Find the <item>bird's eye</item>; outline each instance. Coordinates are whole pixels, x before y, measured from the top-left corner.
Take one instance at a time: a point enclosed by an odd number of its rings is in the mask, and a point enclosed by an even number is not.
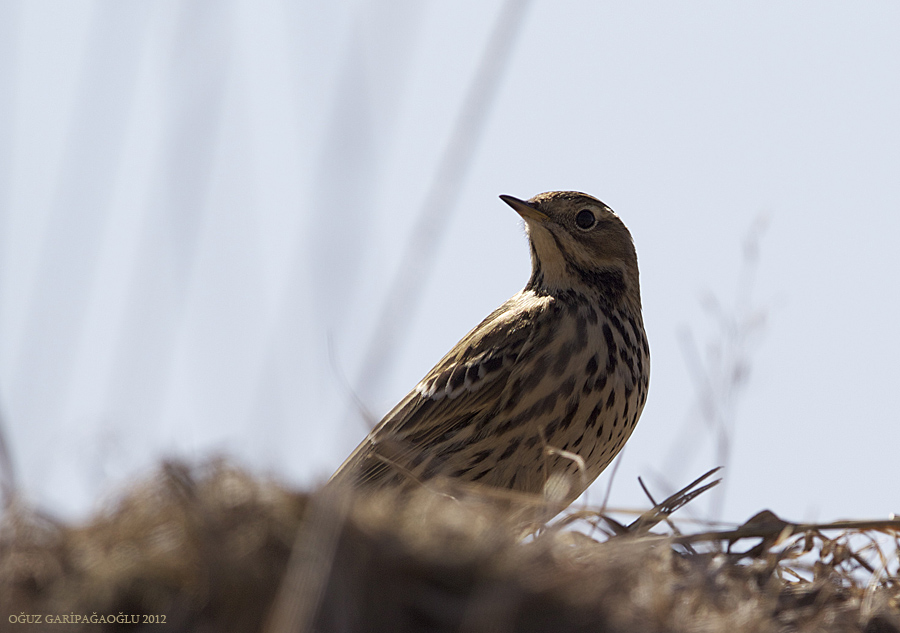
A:
[[[578,227],[585,230],[592,228],[596,221],[594,214],[589,210],[583,209],[576,215],[575,222]]]

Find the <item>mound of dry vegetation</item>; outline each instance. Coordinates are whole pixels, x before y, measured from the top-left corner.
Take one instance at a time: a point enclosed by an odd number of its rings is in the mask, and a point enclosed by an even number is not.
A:
[[[683,535],[667,516],[702,490],[698,482],[626,526],[595,512],[571,511],[554,525],[522,539],[524,520],[533,509],[526,504],[496,501],[471,490],[423,490],[407,496],[373,495],[355,498],[328,489],[309,495],[252,476],[228,463],[215,462],[196,468],[167,463],[154,479],[135,487],[86,526],[72,527],[19,507],[6,510],[0,531],[0,630],[37,632],[44,630],[270,631],[374,632],[439,631],[489,632],[830,631],[900,632],[900,520],[820,526],[790,524],[764,511],[736,530]]]

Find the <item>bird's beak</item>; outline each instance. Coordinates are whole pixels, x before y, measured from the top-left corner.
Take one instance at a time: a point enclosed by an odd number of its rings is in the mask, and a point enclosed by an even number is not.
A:
[[[550,217],[537,209],[533,204],[508,195],[500,195],[499,197],[526,220],[533,220],[542,223]]]

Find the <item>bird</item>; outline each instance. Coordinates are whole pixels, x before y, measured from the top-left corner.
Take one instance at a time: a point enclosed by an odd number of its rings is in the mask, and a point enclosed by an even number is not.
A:
[[[375,427],[332,476],[330,482],[362,488],[423,485],[439,477],[547,497],[570,504],[602,473],[630,437],[647,400],[650,367],[649,344],[643,325],[637,256],[630,231],[611,208],[593,196],[575,191],[551,191],[524,200],[504,194],[499,197],[523,218],[530,249],[532,269],[528,284],[463,337]]]

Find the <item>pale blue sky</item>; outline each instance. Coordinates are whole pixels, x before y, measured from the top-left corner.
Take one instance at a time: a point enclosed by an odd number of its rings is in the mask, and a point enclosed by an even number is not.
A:
[[[220,452],[304,486],[325,479],[365,434],[346,382],[376,416],[390,409],[471,326],[524,285],[530,270],[521,221],[496,195],[524,197],[552,189],[578,189],[598,196],[618,212],[636,238],[652,359],[651,396],[616,477],[613,505],[644,507],[638,474],[661,494],[664,481],[678,487],[718,463],[683,344],[688,330],[704,360],[710,345],[730,341],[725,357],[742,359],[750,372],[735,400],[717,403],[734,410],[724,515],[737,522],[766,507],[791,520],[881,516],[900,511],[897,323],[900,217],[900,7],[895,3],[531,2],[437,248],[433,268],[408,326],[396,334],[397,357],[374,384],[353,384],[386,292],[501,7],[502,2],[150,2],[146,3],[5,1],[0,10],[0,401],[20,483],[29,498],[64,512],[81,511],[164,456],[196,458]],[[711,297],[756,327],[744,342],[725,334],[708,308]],[[745,240],[764,221],[752,290],[740,292]],[[588,499],[599,503],[609,476],[604,473]]]

